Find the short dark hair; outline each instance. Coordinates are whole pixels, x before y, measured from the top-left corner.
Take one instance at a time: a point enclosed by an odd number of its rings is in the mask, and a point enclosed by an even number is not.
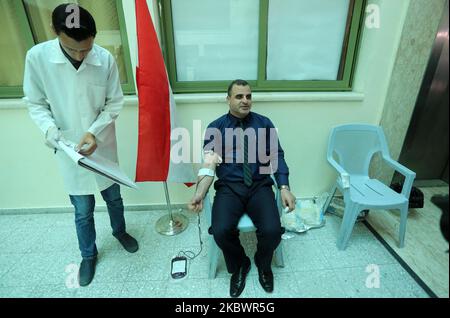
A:
[[[240,79],[236,79],[229,84],[227,93],[229,97],[230,95],[231,97],[231,92],[234,85],[241,86],[250,86],[248,82],[244,80]]]
[[[55,8],[52,14],[52,23],[55,31],[58,36],[62,32],[79,42],[87,39],[91,37],[95,37],[97,32],[95,21],[91,14],[87,10],[80,6],[76,4],[72,3],[68,3],[59,5]],[[79,26],[69,27],[66,23],[68,16],[74,13],[69,9],[66,13],[66,9],[69,5],[73,6],[77,6],[79,9]]]

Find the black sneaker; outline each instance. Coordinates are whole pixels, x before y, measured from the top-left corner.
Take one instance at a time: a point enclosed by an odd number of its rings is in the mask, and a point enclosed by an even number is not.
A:
[[[83,259],[80,265],[79,272],[79,285],[82,286],[86,286],[90,284],[94,276],[97,259],[96,257],[88,259]]]
[[[124,248],[124,249],[130,253],[133,253],[137,251],[139,247],[137,242],[136,239],[135,239],[127,233],[125,233],[120,236],[120,237],[117,238]]]

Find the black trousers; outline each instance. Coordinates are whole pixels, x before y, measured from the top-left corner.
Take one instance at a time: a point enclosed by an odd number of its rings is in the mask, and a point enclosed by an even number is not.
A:
[[[275,196],[272,188],[273,180],[269,177],[261,181],[254,182],[251,187],[245,186],[243,182],[239,183],[224,182],[219,180],[214,184],[216,191],[212,209],[212,220],[211,231],[218,246],[222,249],[224,256],[228,272],[233,273],[239,269],[246,257],[245,252],[239,240],[239,231],[237,228],[238,223],[243,214],[246,212],[256,227],[257,245],[257,250],[254,258],[257,267],[264,271],[270,271],[274,252],[281,240],[282,231],[279,213],[276,205]]]

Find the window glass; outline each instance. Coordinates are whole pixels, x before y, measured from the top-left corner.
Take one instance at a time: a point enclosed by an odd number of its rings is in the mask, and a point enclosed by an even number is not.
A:
[[[343,46],[350,0],[269,0],[267,59],[267,80],[337,80]]]
[[[0,31],[1,29],[0,44],[1,55],[0,64],[0,86],[21,86],[23,77],[25,57],[27,49],[25,38],[21,34],[21,30],[19,18],[14,3],[17,0],[0,0]]]
[[[95,43],[109,51],[114,56],[117,63],[122,84],[129,82],[126,72],[124,54],[124,48],[122,42],[116,4],[116,0],[80,0],[76,1],[58,0],[23,0],[27,13],[31,27],[36,43],[45,42],[56,37],[51,28],[51,15],[55,7],[63,3],[77,3],[90,12],[96,21],[97,33]]]
[[[243,1],[237,0],[172,0],[172,11],[175,48],[178,81],[200,81],[231,80],[237,78],[244,78],[248,80],[253,80],[257,78],[258,48],[259,0],[247,0]]]
[[[160,0],[163,49],[172,89],[176,93],[220,92],[230,80],[238,78],[249,80],[254,91],[350,91],[352,87],[353,73],[355,69],[359,43],[363,23],[366,0],[188,0]]]

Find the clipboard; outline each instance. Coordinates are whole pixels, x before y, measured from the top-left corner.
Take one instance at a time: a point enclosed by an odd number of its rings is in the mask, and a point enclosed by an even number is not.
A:
[[[120,168],[118,164],[95,153],[89,156],[84,156],[79,153],[75,150],[75,144],[68,142],[64,142],[60,140],[58,143],[60,147],[75,163],[84,168],[98,174],[111,180],[115,182],[131,188],[138,189],[138,187]]]

